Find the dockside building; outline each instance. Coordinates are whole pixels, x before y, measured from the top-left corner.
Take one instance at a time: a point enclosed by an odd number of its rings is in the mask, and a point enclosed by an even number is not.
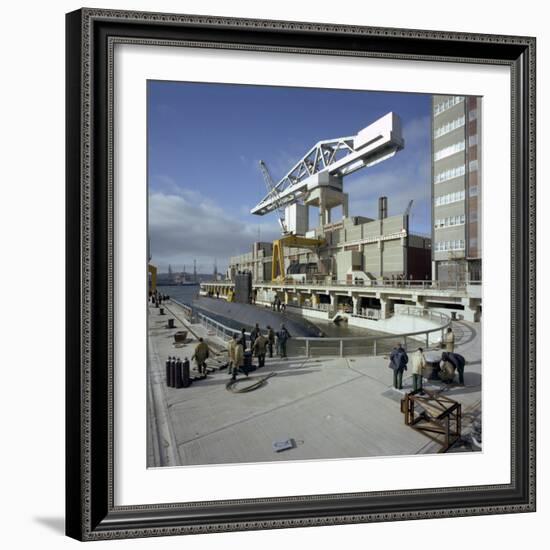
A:
[[[346,217],[336,222],[323,225],[307,232],[306,236],[322,240],[323,244],[316,250],[309,248],[286,248],[284,254],[286,278],[302,282],[319,280],[325,282],[335,281],[359,284],[374,280],[425,280],[431,277],[431,240],[427,237],[409,232],[409,213],[387,216],[387,197],[380,197],[379,219],[375,220],[360,216]],[[249,270],[257,282],[270,281],[273,249],[272,243],[258,242],[253,244],[251,252],[230,258],[228,273],[228,278],[233,280],[236,273]]]
[[[481,281],[481,263],[482,251],[481,228],[481,98],[468,96],[433,95],[432,101],[432,279],[440,281]]]

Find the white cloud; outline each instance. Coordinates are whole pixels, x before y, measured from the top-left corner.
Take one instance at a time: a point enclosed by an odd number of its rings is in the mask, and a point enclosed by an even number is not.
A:
[[[235,218],[220,205],[196,191],[179,188],[178,193],[170,194],[155,192],[149,196],[149,226],[150,246],[153,262],[163,269],[169,264],[180,267],[185,265],[189,270],[194,258],[209,272],[215,258],[220,268],[224,269],[230,256],[250,251],[252,243],[258,239],[258,228],[260,229],[261,239],[271,241],[280,234],[276,220],[258,218],[258,223],[241,221],[237,216],[241,213],[236,213]]]

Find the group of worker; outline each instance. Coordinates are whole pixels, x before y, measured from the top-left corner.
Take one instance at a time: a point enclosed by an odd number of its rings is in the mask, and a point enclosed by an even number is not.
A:
[[[166,301],[170,299],[169,295],[164,294],[160,292],[157,290],[151,291],[150,289],[149,294],[149,299],[153,305],[157,306],[161,305],[163,301]]]
[[[277,295],[271,304],[271,307],[273,311],[281,312],[282,311],[286,311],[286,303],[282,302],[280,298]]]
[[[229,374],[235,379],[239,370],[248,376],[248,370],[251,366],[251,359],[254,355],[258,360],[258,368],[265,366],[266,354],[272,359],[275,345],[280,358],[287,359],[287,343],[291,336],[285,325],[281,325],[280,329],[277,333],[268,324],[264,336],[257,322],[248,338],[244,328],[238,333],[234,333],[227,345]],[[207,373],[206,361],[210,354],[209,345],[200,337],[191,359],[195,361],[196,369],[201,376],[206,377]],[[245,364],[248,359],[250,365]]]
[[[455,340],[453,330],[449,327],[441,344],[445,351],[442,352],[439,361],[427,360],[424,354],[424,350],[420,347],[412,354],[411,361],[411,366],[413,382],[413,391],[418,392],[423,392],[423,373],[428,363],[432,363],[432,372],[429,379],[439,379],[445,383],[450,384],[454,382],[456,373],[458,373],[458,385],[464,386],[464,368],[466,361],[462,355],[454,352]],[[403,389],[403,373],[407,368],[409,358],[401,343],[395,346],[390,355],[390,362],[388,366],[393,370],[393,387],[397,389]]]
[[[275,344],[276,344],[278,353],[281,358],[287,358],[287,342],[291,335],[283,324],[277,333],[268,325],[264,336],[258,324],[256,323],[248,339],[244,327],[240,333],[234,333],[227,345],[229,364],[229,372],[232,378],[235,380],[239,370],[248,376],[248,370],[251,366],[252,355],[258,358],[258,369],[265,366],[266,355],[272,358]],[[247,360],[251,364],[246,364]]]

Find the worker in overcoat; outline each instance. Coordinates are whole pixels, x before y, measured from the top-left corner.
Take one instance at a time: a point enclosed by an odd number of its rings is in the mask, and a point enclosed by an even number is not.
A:
[[[454,332],[453,332],[451,327],[448,327],[446,333],[445,332],[444,343],[445,351],[450,352],[454,352],[455,342],[455,337]]]
[[[209,348],[207,343],[201,337],[198,344],[195,349],[192,359],[194,359],[198,370],[199,374],[206,376],[206,360],[209,356]]]
[[[233,372],[235,360],[235,350],[239,336],[237,333],[234,333],[227,343],[228,361],[228,371],[230,375],[233,375]]]
[[[254,353],[258,359],[258,368],[264,367],[265,363],[266,350],[268,342],[267,338],[259,332],[259,333],[253,344],[252,349]]]
[[[423,350],[420,346],[412,355],[411,361],[413,382],[413,391],[422,391],[423,370],[426,365],[426,361]]]
[[[244,363],[244,349],[240,339],[236,342],[234,352],[234,361],[233,366],[232,379],[234,380],[236,379],[238,370],[243,367]]]

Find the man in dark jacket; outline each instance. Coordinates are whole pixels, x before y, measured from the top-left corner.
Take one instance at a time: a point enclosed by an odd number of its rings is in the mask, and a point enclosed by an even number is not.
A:
[[[260,329],[258,323],[256,323],[250,334],[250,342],[251,348],[252,348],[257,338],[260,334]]]
[[[464,373],[465,359],[462,355],[452,352],[442,352],[442,361],[450,363],[457,372],[458,372],[459,382],[460,385],[464,385]]]
[[[408,357],[406,352],[401,343],[399,343],[392,351],[390,355],[390,359],[389,368],[393,369],[393,387],[397,389],[402,389],[402,384],[403,372],[407,369]]]
[[[269,352],[269,357],[273,357],[273,348],[275,341],[275,333],[273,329],[268,325],[267,328],[268,332],[267,333],[267,337],[268,341],[267,348]]]
[[[286,344],[287,346],[287,340],[291,337],[289,332],[283,324],[281,327],[280,331],[277,332],[277,342],[278,346],[279,354],[281,358],[287,358]]]
[[[241,335],[238,341],[242,346],[243,347],[243,351],[246,351],[246,341],[247,341],[245,328],[242,328],[241,331]]]

